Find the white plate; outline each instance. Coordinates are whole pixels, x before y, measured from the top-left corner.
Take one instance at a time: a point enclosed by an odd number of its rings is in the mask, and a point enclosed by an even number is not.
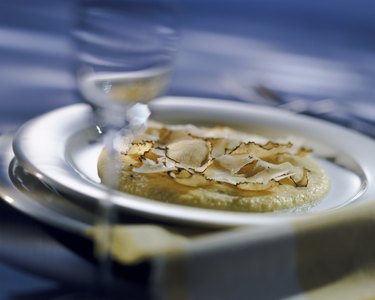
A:
[[[79,235],[84,235],[87,230],[94,222],[94,216],[86,209],[79,206],[71,200],[67,200],[59,194],[55,193],[36,177],[31,175],[18,164],[14,157],[11,145],[12,141],[12,136],[0,136],[0,198],[4,200],[10,205],[28,215],[42,222]]]
[[[278,109],[219,100],[178,97],[166,97],[152,103],[153,118],[166,122],[231,125],[245,130],[275,138],[290,136],[302,137],[308,146],[313,147],[317,158],[331,177],[331,189],[327,196],[314,206],[288,211],[269,213],[247,213],[211,210],[164,203],[115,191],[112,199],[117,207],[131,213],[154,219],[200,225],[219,226],[266,225],[299,219],[305,219],[316,214],[329,213],[354,201],[367,201],[375,198],[375,184],[372,182],[375,174],[375,157],[372,153],[375,148],[374,141],[353,131],[320,120],[283,111]],[[107,196],[106,190],[99,182],[96,169],[98,156],[102,146],[99,132],[95,125],[91,109],[87,105],[77,104],[51,112],[27,123],[18,132],[14,140],[13,147],[16,156],[20,163],[39,178],[58,189],[83,201],[93,201]]]

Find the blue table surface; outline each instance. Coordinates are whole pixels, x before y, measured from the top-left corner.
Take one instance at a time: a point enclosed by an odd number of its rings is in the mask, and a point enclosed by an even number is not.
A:
[[[311,101],[327,98],[331,98],[342,106],[348,107],[368,123],[368,130],[375,128],[375,88],[375,19],[373,15],[375,4],[372,0],[356,1],[333,0],[329,1],[265,0],[205,0],[183,0],[175,2],[178,7],[181,39],[175,69],[168,94],[175,95],[213,97],[252,102],[252,94],[246,94],[246,87],[260,83],[267,85],[292,99],[302,97]],[[73,72],[74,53],[70,37],[70,30],[73,24],[75,1],[41,0],[0,1],[0,133],[12,132],[27,120],[44,112],[80,101],[77,95]],[[74,292],[64,280],[73,266],[80,265],[91,273],[92,266],[51,238],[38,224],[1,202],[0,211],[0,299],[59,299]],[[42,256],[48,252],[48,257],[62,278],[52,278]],[[147,296],[134,292],[142,298]]]

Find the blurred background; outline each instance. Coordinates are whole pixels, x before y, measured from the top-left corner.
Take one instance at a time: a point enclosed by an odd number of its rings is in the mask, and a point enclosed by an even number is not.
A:
[[[305,112],[347,125],[347,116],[351,118],[350,126],[371,135],[375,132],[375,107],[373,103],[375,95],[375,21],[373,15],[375,4],[372,0],[355,1],[343,0],[316,1],[278,0],[175,0],[173,4],[179,25],[180,39],[178,56],[168,94],[177,95],[214,97],[279,106],[299,112]],[[70,34],[74,21],[76,0],[14,0],[0,2],[0,116],[2,132],[14,129],[26,120],[43,112],[78,101],[72,68],[74,54]]]

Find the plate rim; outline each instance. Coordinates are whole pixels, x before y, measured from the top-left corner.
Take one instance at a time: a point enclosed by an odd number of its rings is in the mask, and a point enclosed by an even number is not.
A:
[[[0,183],[0,199],[4,201],[11,206],[29,216],[41,222],[67,231],[79,235],[84,235],[90,227],[91,225],[79,219],[75,219],[60,212],[57,212],[44,206],[34,198],[44,196],[46,194],[33,196],[27,194],[17,188],[10,177],[10,173],[9,169],[12,165],[15,159],[12,147],[13,136],[9,134],[0,136],[0,172],[2,180]],[[52,194],[51,190],[51,192],[47,195],[59,198],[63,196]]]
[[[318,215],[331,212],[318,212],[306,214],[293,214],[261,213],[221,211],[171,204],[115,191],[112,196],[115,204],[128,211],[144,217],[151,217],[155,219],[168,220],[180,223],[194,223],[198,225],[221,227],[251,225],[251,226],[266,225],[306,219]],[[152,102],[150,106],[152,111],[163,110],[173,107],[185,107],[194,103],[194,109],[198,110],[210,108],[217,106],[226,111],[233,108],[234,104],[239,109],[249,109],[261,115],[274,117],[282,115],[290,117],[295,122],[307,123],[323,129],[329,128],[335,134],[346,134],[357,143],[359,142],[374,146],[375,142],[362,134],[347,129],[335,124],[308,116],[299,115],[273,107],[269,107],[219,99],[192,97],[169,96],[158,99]],[[52,178],[36,165],[23,150],[31,141],[30,134],[48,118],[53,118],[59,114],[67,114],[72,112],[85,114],[85,120],[89,122],[92,118],[91,108],[86,104],[74,104],[47,113],[28,122],[18,130],[13,141],[13,150],[18,160],[31,172],[46,182],[69,194],[73,193],[70,187],[71,181]],[[107,190],[103,185],[85,180],[76,174],[75,180],[80,181],[80,188],[73,190],[83,199],[92,201],[106,196]],[[368,180],[375,176],[375,171],[362,163],[370,156],[375,167],[375,159],[366,152],[359,162]],[[367,190],[360,198],[364,198],[369,193],[374,197],[375,189],[369,182]]]

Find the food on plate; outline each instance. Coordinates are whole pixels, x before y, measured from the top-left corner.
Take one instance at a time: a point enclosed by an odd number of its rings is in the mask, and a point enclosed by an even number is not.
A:
[[[311,150],[290,141],[271,141],[263,137],[249,134],[225,126],[205,127],[198,127],[191,125],[167,125],[149,121],[147,129],[133,139],[130,144],[123,143],[121,151],[117,154],[116,165],[109,165],[111,161],[108,157],[108,152],[105,148],[99,157],[98,168],[99,176],[104,184],[111,182],[104,171],[108,168],[116,169],[119,190],[128,193],[169,203],[223,210],[255,212],[266,212],[293,208],[320,201],[329,189],[329,178],[321,166],[310,157]]]

